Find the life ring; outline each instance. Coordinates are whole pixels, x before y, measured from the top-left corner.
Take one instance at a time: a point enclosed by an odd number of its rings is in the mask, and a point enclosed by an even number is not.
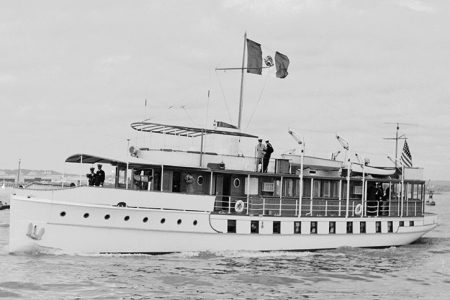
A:
[[[244,209],[245,204],[244,203],[242,200],[237,200],[235,204],[235,207],[234,208],[237,213],[242,213]]]
[[[362,213],[363,209],[362,204],[358,204],[355,208],[355,214],[359,216],[363,214]]]

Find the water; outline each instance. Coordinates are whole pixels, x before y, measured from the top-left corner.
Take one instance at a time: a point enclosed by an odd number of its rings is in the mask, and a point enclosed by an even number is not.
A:
[[[7,250],[8,234],[9,210],[0,211],[0,298],[13,299],[328,299],[450,299],[450,194],[435,195],[436,207],[426,207],[431,212],[439,212],[439,227],[414,244],[397,248],[379,249],[357,249],[345,248],[328,251],[306,252],[231,252],[217,253],[199,252],[155,256],[145,255],[75,256],[42,254],[10,255]]]

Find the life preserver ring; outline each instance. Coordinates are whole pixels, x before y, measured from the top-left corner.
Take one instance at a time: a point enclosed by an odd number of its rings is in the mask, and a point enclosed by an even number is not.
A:
[[[355,208],[355,214],[359,216],[362,215],[363,208],[362,204],[358,204]]]
[[[236,200],[235,206],[234,208],[237,213],[242,213],[244,209],[245,204],[242,200],[238,200],[237,202]]]

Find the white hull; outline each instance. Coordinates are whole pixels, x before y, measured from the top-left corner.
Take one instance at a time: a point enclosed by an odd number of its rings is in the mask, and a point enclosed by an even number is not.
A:
[[[54,249],[65,253],[156,253],[195,251],[253,250],[261,251],[331,249],[345,246],[354,247],[385,247],[409,244],[418,239],[437,225],[435,216],[399,218],[380,217],[374,218],[308,218],[245,216],[211,214],[207,211],[194,211],[167,209],[133,208],[114,207],[118,200],[110,200],[111,204],[96,205],[79,202],[67,202],[16,195],[11,199],[10,252],[29,251],[38,247]],[[236,219],[236,233],[227,233],[227,219]],[[250,220],[258,220],[260,225],[258,234],[250,234]],[[272,231],[273,221],[281,221],[281,233],[275,235]],[[302,234],[294,234],[294,221],[302,221]],[[318,221],[318,234],[310,234],[310,221]],[[336,222],[336,233],[328,234],[328,225],[330,221]],[[346,233],[346,223],[352,220],[354,229],[352,234]],[[359,233],[359,221],[366,221],[366,233]],[[375,233],[375,221],[381,222],[381,233]],[[393,222],[393,232],[389,234],[387,226],[388,220]],[[146,193],[146,197],[152,195],[161,196],[163,193]],[[404,222],[404,226],[399,225],[400,220]],[[408,226],[412,220],[415,226]],[[184,197],[184,194],[174,196]],[[89,217],[84,217],[87,212]]]

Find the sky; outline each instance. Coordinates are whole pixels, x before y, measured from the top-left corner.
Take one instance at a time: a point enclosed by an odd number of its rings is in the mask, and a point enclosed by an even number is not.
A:
[[[145,142],[129,125],[147,118],[155,122],[210,127],[215,119],[236,124],[239,102],[240,73],[235,71],[215,71],[221,67],[241,67],[244,35],[262,45],[263,51],[284,53],[290,58],[289,74],[285,79],[247,74],[244,80],[243,131],[270,139],[275,149],[275,157],[296,148],[296,143],[286,132],[293,128],[305,141],[307,155],[329,158],[331,153],[342,149],[335,137],[337,133],[349,142],[350,150],[370,159],[372,165],[393,166],[386,156],[394,156],[395,143],[384,138],[395,136],[395,123],[400,122],[399,134],[407,136],[414,166],[423,167],[425,179],[450,180],[450,82],[450,5],[449,1],[401,0],[380,1],[358,0],[314,0],[132,1],[6,1],[0,1],[0,122],[1,128],[0,169],[16,169],[20,158],[22,168],[68,171],[64,160],[70,155],[81,152],[101,155],[112,150],[125,153],[130,138],[132,144]]]

